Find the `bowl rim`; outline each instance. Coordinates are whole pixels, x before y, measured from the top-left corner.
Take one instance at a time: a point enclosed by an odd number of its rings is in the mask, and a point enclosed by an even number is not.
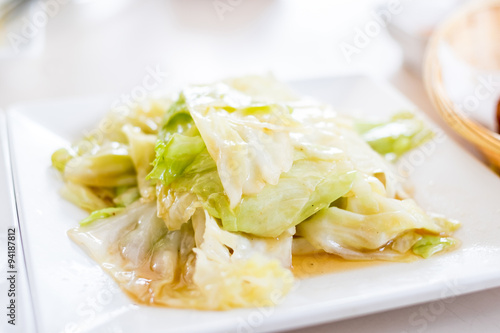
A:
[[[485,0],[479,2],[469,3],[462,7],[455,13],[450,16],[441,24],[437,28],[432,35],[427,45],[424,57],[423,74],[424,83],[427,93],[430,98],[432,103],[446,123],[467,140],[473,143],[480,148],[495,165],[500,166],[500,134],[489,129],[464,115],[462,111],[458,110],[449,97],[444,86],[438,53],[439,47],[444,40],[449,30],[459,21],[474,13],[484,10],[491,7],[498,7],[500,10],[500,0]]]

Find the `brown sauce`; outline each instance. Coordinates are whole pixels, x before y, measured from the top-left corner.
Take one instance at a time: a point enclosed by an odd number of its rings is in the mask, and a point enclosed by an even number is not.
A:
[[[380,265],[386,265],[391,264],[391,262],[378,260],[354,261],[346,260],[340,257],[330,254],[320,253],[318,254],[293,256],[292,261],[292,271],[295,277],[300,278],[305,278],[323,274],[339,272],[358,269]]]

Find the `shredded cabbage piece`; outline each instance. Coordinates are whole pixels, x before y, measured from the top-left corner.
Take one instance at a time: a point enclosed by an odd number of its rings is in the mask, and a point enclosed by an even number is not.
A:
[[[425,126],[422,120],[417,118],[412,112],[401,112],[394,115],[387,122],[370,122],[358,120],[355,126],[359,133],[361,133],[363,140],[367,142],[373,149],[390,161],[394,161],[398,159],[405,153],[420,145],[433,137],[433,132]]]

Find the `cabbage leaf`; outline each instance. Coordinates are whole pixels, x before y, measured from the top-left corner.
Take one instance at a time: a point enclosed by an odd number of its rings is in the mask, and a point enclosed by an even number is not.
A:
[[[456,245],[457,241],[450,237],[443,237],[439,236],[425,235],[414,244],[412,248],[413,253],[427,259],[431,256],[437,253],[445,250]]]
[[[434,136],[433,132],[425,126],[422,120],[418,118],[412,112],[401,112],[394,115],[386,122],[370,122],[358,120],[356,123],[356,128],[366,142],[376,151],[390,161],[394,161],[398,159],[407,152],[419,146]]]

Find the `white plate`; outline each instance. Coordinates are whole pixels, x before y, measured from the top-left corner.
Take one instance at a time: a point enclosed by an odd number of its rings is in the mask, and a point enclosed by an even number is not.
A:
[[[32,315],[32,308],[24,261],[22,244],[15,210],[14,195],[7,137],[7,127],[4,112],[0,109],[0,245],[2,252],[0,259],[0,270],[2,274],[0,281],[0,290],[2,290],[0,297],[1,304],[6,306],[10,303],[11,299],[15,299],[15,327],[7,322],[13,318],[9,317],[0,321],[0,332],[11,333],[34,332],[34,323]],[[12,245],[8,241],[9,229],[15,229],[16,243],[14,270],[10,267],[8,261],[7,252],[3,250]],[[11,282],[6,279],[12,275],[15,275],[15,280],[14,297],[9,296],[11,288]]]
[[[280,306],[272,309],[242,309],[224,312],[209,312],[138,306],[118,290],[114,282],[79,248],[68,239],[65,232],[74,226],[86,214],[59,197],[60,177],[50,166],[50,155],[56,149],[80,137],[102,117],[112,102],[104,100],[73,100],[59,102],[31,104],[10,108],[9,123],[14,156],[13,161],[21,224],[28,257],[29,273],[39,329],[43,332],[242,332],[282,330],[342,319],[485,289],[500,285],[500,179],[449,139],[442,136],[411,155],[411,180],[415,186],[415,198],[426,210],[442,213],[463,223],[463,228],[456,234],[463,242],[461,249],[451,253],[412,263],[400,263],[374,266],[301,280]],[[360,76],[350,76],[293,82],[293,86],[301,92],[337,106],[340,110],[355,110],[362,116],[383,117],[402,109],[415,109],[408,101],[384,83]]]

